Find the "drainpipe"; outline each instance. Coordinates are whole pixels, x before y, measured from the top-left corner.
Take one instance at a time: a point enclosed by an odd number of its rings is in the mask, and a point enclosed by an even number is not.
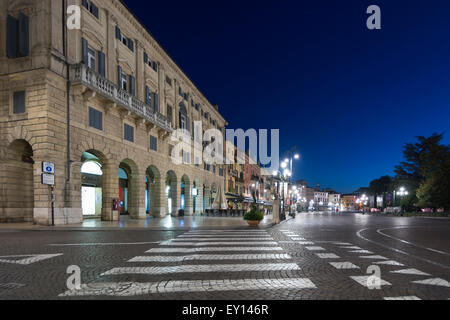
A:
[[[62,0],[62,29],[63,51],[64,61],[66,69],[66,101],[67,125],[66,140],[67,164],[67,173],[65,190],[66,198],[66,204],[70,202],[70,186],[69,188],[71,177],[71,158],[70,127],[70,72],[70,64],[68,63],[67,50],[67,44],[66,21],[66,0]],[[65,214],[66,222],[67,224],[67,214]]]
[[[67,80],[66,83],[66,92],[67,90],[66,98],[67,108],[66,106],[67,118],[67,148],[67,175],[66,184],[71,180],[71,162],[70,160],[71,156],[70,145],[71,147],[70,140],[70,65],[67,59],[67,48],[66,23],[66,0],[62,0],[62,26],[63,48],[63,53],[66,69],[66,76]]]

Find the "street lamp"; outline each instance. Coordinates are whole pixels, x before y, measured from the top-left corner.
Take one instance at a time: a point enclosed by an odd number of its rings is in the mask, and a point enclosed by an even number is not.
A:
[[[406,189],[405,187],[400,187],[399,191],[397,191],[397,195],[401,197],[402,198],[403,198],[409,195],[409,193]],[[395,202],[395,191],[394,193],[394,204]],[[401,210],[403,211],[403,204],[402,206],[401,204],[402,208]]]

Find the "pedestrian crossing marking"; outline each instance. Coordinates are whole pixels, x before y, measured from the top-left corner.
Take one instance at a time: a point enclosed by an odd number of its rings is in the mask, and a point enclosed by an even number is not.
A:
[[[317,256],[322,259],[339,259],[340,257],[335,254],[331,253],[316,253]]]
[[[402,297],[385,297],[384,300],[394,300],[392,301],[399,300],[421,300],[421,299],[415,296],[404,296]]]
[[[75,297],[98,296],[110,296],[125,297],[140,296],[154,294],[163,294],[187,292],[203,292],[208,293],[215,292],[238,291],[283,290],[315,289],[317,288],[311,280],[307,278],[292,278],[288,279],[240,279],[185,281],[165,281],[149,283],[126,282],[108,283],[93,283],[81,286],[81,290],[72,290],[59,295],[59,297]]]
[[[139,256],[132,259],[127,262],[177,262],[190,261],[213,260],[289,260],[293,258],[288,254],[245,254],[211,255],[203,255],[193,254],[195,255],[179,256]]]
[[[331,265],[337,269],[359,269],[361,268],[355,265],[350,262],[330,262]]]
[[[404,265],[396,261],[390,260],[386,261],[382,261],[376,262],[373,263],[379,265],[383,265],[400,266],[404,266]]]
[[[169,241],[161,243],[160,245],[165,246],[195,246],[224,245],[259,245],[263,244],[260,241],[256,242],[251,242],[247,241],[243,242],[174,242],[170,240]],[[275,246],[279,244],[276,242],[266,242],[265,241],[264,245],[268,246],[270,245]]]
[[[368,288],[373,284],[375,283],[379,283],[380,286],[388,286],[392,285],[388,282],[376,276],[372,276],[374,275],[370,276],[351,276],[350,278],[352,279],[361,285]]]
[[[5,256],[1,256],[0,259],[0,263],[18,264],[21,265],[28,265],[41,261],[57,257],[63,255],[62,253],[60,254],[43,254],[25,255]],[[20,259],[12,259],[14,258],[22,258]]]
[[[413,281],[412,283],[417,284],[430,285],[437,286],[450,287],[450,283],[444,279],[438,278],[432,278],[434,279],[429,279],[417,281]]]
[[[109,275],[137,274],[156,275],[166,274],[185,273],[201,273],[224,272],[244,272],[253,271],[257,272],[266,271],[287,271],[300,270],[299,265],[292,263],[275,263],[273,264],[231,264],[209,265],[186,265],[167,267],[124,267],[114,268],[106,272],[101,274],[102,276]]]
[[[205,241],[258,241],[262,242],[267,241],[273,241],[272,237],[268,238],[179,238],[171,240],[171,241],[176,242],[180,242]]]
[[[366,250],[353,250],[355,251],[348,251],[351,253],[368,254],[373,254],[373,252]]]
[[[369,256],[361,256],[358,258],[365,259],[380,260],[386,260],[388,259],[384,257],[379,255],[371,255]]]
[[[324,251],[326,250],[322,247],[316,246],[312,246],[308,247],[304,247],[308,250],[311,251]]]
[[[280,251],[284,250],[280,247],[202,247],[198,248],[152,248],[145,253],[185,253],[208,252],[229,252],[231,251],[236,252],[243,251],[241,252],[258,251]]]
[[[401,270],[391,271],[391,273],[405,274],[408,275],[415,275],[430,276],[430,274],[426,273],[416,269],[403,269]]]

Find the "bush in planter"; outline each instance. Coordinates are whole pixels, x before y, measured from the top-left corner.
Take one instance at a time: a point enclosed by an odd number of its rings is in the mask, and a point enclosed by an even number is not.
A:
[[[260,211],[258,210],[257,206],[256,197],[255,193],[252,194],[253,198],[253,203],[251,207],[251,210],[244,215],[244,220],[253,221],[262,221],[264,218],[264,214]]]
[[[244,216],[244,220],[253,221],[261,221],[265,218],[264,217],[263,213],[254,208],[251,211],[247,212]]]

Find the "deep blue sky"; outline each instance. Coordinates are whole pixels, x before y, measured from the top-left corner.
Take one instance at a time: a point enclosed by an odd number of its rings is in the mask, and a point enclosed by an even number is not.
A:
[[[363,0],[263,1],[150,1],[124,0],[129,7],[211,102],[218,102],[221,112],[233,128],[279,128],[281,132],[281,151],[295,146],[301,151],[302,159],[295,167],[295,176],[342,192],[351,192],[384,174],[393,174],[394,166],[402,160],[402,144],[414,141],[415,136],[446,131],[450,126],[450,0],[418,1],[409,0],[367,1]],[[382,12],[382,30],[370,31],[366,28],[366,8],[372,4],[380,5]],[[445,143],[450,143],[450,132],[446,132]]]

